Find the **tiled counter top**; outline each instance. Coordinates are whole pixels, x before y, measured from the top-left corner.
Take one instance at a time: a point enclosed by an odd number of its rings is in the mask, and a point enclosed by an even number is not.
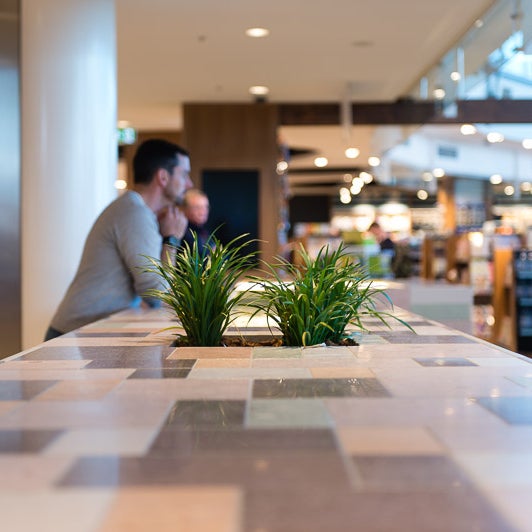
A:
[[[390,331],[372,325],[358,347],[314,348],[170,348],[171,334],[160,330],[169,325],[164,311],[127,311],[0,362],[0,529],[11,532],[211,531],[215,532],[478,531],[532,530],[532,366],[529,360],[438,324],[402,313],[419,333],[414,335],[399,326]]]

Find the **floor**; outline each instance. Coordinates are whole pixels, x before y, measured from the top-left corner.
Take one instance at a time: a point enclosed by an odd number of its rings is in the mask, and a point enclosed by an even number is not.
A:
[[[436,532],[532,530],[532,361],[422,317],[398,311],[414,328],[417,335],[396,324],[391,331],[368,321],[369,333],[359,334],[359,347],[274,348],[270,347],[170,348],[172,332],[161,330],[172,324],[164,311],[127,311],[0,362],[0,509],[3,530],[51,532],[183,531],[280,532],[411,531]],[[266,330],[260,323],[253,332]]]

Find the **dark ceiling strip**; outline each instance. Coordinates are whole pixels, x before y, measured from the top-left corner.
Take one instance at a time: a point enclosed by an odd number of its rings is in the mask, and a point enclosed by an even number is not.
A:
[[[532,122],[532,100],[468,100],[458,101],[456,116],[452,117],[443,116],[442,102],[428,101],[417,101],[405,99],[393,103],[377,102],[353,104],[353,125],[367,125],[418,124],[491,123],[527,123]],[[322,103],[278,103],[280,125],[288,126],[297,125],[340,125],[340,104]]]

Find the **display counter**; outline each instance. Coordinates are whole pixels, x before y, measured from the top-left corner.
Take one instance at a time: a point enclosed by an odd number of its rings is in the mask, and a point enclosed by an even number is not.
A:
[[[391,331],[370,320],[366,322],[370,332],[360,335],[360,346],[301,348],[248,347],[172,348],[171,321],[164,310],[122,312],[3,360],[0,364],[0,507],[3,530],[51,532],[184,531],[242,532],[451,531],[486,531],[529,530],[532,517],[532,366],[529,359],[406,311],[396,311],[416,329],[415,335],[397,323]],[[264,331],[263,325],[255,323],[247,327],[255,333]]]

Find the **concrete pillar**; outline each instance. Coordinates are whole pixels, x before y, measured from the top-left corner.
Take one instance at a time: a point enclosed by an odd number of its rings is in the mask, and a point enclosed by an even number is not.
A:
[[[21,0],[21,21],[22,193],[21,204],[22,278],[22,348],[27,348],[41,342],[50,319],[76,270],[86,235],[97,215],[116,195],[114,184],[117,172],[116,111],[116,57],[114,0]]]

